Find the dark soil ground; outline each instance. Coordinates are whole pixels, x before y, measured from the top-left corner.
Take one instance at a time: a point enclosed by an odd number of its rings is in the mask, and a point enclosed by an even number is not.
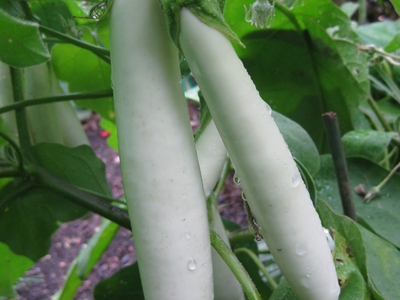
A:
[[[60,225],[59,231],[54,235],[49,253],[44,257],[29,270],[18,285],[19,300],[39,300],[50,299],[61,288],[70,264],[78,253],[86,244],[90,238],[100,227],[101,218],[97,215],[93,215],[85,220],[78,220]],[[123,267],[130,265],[136,260],[135,250],[131,232],[125,229],[121,228],[106,252],[88,277],[83,283],[74,299],[85,300],[94,299],[92,294],[95,286],[98,282],[107,278]],[[96,154],[106,165],[106,174],[113,196],[117,198],[123,196],[123,190],[118,153],[109,148],[106,143],[106,139],[103,131],[98,124],[100,119],[98,115],[93,115],[84,125],[92,146]],[[232,173],[226,179],[226,185],[218,199],[222,216],[240,224],[246,227],[247,221],[241,197],[241,188],[232,182]],[[189,108],[193,129],[198,126],[199,119],[197,106],[190,103]]]

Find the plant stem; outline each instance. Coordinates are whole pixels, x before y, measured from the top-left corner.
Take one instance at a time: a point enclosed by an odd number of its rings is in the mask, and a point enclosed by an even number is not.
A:
[[[300,25],[297,21],[295,16],[294,15],[285,5],[280,3],[279,1],[275,1],[275,6],[279,11],[285,15],[294,26],[296,30],[300,33],[302,33],[302,30]]]
[[[343,148],[337,115],[333,112],[329,112],[322,115],[330,147],[337,180],[340,193],[343,210],[345,215],[349,217],[355,221],[357,221],[354,202],[352,196],[352,192],[348,173],[346,160]]]
[[[213,247],[223,259],[230,268],[240,283],[247,298],[251,300],[256,299],[261,299],[261,297],[249,275],[232,251],[214,231],[210,230],[210,234],[211,244]]]
[[[254,252],[246,248],[238,248],[234,250],[234,251],[236,255],[240,253],[244,253],[248,255],[257,266],[260,270],[265,276],[267,280],[267,281],[273,290],[275,290],[276,289],[278,285],[274,279],[269,273],[263,263],[262,263]]]
[[[39,25],[39,30],[44,33],[58,38],[79,47],[90,51],[109,64],[110,64],[110,53],[108,49],[94,45],[78,39],[72,37],[42,25]]]
[[[10,168],[1,168],[0,173],[0,178],[21,177],[24,177],[25,175],[21,170],[13,167],[8,167]]]
[[[123,227],[131,231],[131,226],[128,213],[124,210],[105,202],[103,198],[91,193],[89,193],[60,179],[52,175],[43,169],[39,169],[35,177],[38,178],[41,186],[49,189],[59,194],[64,196],[71,201],[110,220]]]
[[[382,125],[385,129],[387,131],[391,131],[393,130],[389,124],[384,117],[378,106],[375,101],[371,95],[369,95],[368,100],[368,102],[374,112],[378,118]]]
[[[21,108],[16,110],[16,119],[18,131],[19,141],[22,152],[25,155],[29,155],[31,144],[25,109]],[[10,70],[13,89],[14,101],[16,104],[24,101],[23,78],[21,69],[11,67]]]
[[[113,93],[112,89],[107,89],[109,90],[104,90],[89,92],[76,93],[72,93],[64,95],[53,96],[49,97],[38,98],[24,101],[5,106],[0,108],[0,114],[10,111],[36,105],[49,103],[73,100],[77,100],[96,99],[101,98],[112,97]]]
[[[221,176],[216,187],[214,191],[214,194],[216,197],[217,200],[225,184],[226,179],[228,174],[230,170],[230,160],[228,156],[227,158],[224,167],[222,171]]]
[[[400,167],[400,161],[390,172],[385,179],[376,187],[380,189],[381,188],[387,183],[394,174]]]
[[[366,19],[367,11],[367,5],[366,0],[358,0],[359,7],[358,10],[358,24],[360,25],[364,23]]]

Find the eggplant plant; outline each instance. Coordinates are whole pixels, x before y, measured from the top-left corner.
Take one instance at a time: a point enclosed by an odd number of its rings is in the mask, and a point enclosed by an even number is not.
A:
[[[94,3],[66,0],[0,2],[0,266],[0,299],[17,299],[24,273],[48,253],[52,236],[62,223],[82,218],[90,212],[102,215],[102,226],[72,262],[61,288],[53,295],[45,294],[41,298],[74,299],[79,287],[110,244],[120,226],[132,231],[137,261],[97,284],[92,294],[97,299],[399,299],[400,260],[399,177],[400,115],[398,21],[364,23],[366,3],[336,5],[328,0],[263,1],[213,0],[180,1],[172,0],[108,0]],[[113,137],[117,136],[122,173],[125,196],[121,199],[113,198],[106,179],[104,163],[96,157],[70,102],[101,115]],[[233,184],[240,185],[248,220],[246,229],[220,216],[219,197],[229,175],[233,175]],[[192,133],[186,101],[197,101],[200,108],[200,127]],[[181,87],[189,78],[201,92],[191,96]],[[359,25],[352,21],[357,8]],[[398,4],[393,0],[393,11],[399,11]]]

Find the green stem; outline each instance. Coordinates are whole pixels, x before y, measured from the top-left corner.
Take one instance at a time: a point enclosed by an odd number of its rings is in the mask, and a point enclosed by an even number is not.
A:
[[[225,184],[226,179],[228,174],[230,170],[230,160],[228,156],[222,171],[221,176],[216,187],[214,191],[214,194],[216,198],[217,200]]]
[[[19,138],[19,142],[23,155],[29,155],[31,146],[31,142],[30,138],[25,109],[22,108],[15,111]],[[12,84],[14,99],[15,104],[23,102],[24,101],[23,78],[22,71],[23,70],[11,67],[10,69]]]
[[[268,282],[272,289],[273,290],[275,290],[276,289],[278,285],[274,279],[269,273],[262,262],[259,259],[255,253],[249,249],[245,248],[238,248],[234,251],[236,255],[240,253],[244,253],[248,255],[257,266],[267,279],[267,284]]]
[[[378,65],[377,65],[373,68],[384,81],[391,91],[394,100],[396,100],[399,104],[400,102],[400,90],[396,84],[388,73],[391,70],[387,70],[387,66],[383,65],[384,66]],[[386,70],[382,69],[385,68]]]
[[[241,229],[230,233],[229,238],[229,243],[230,243],[232,248],[235,248],[235,245],[240,243],[245,242],[254,241],[254,234],[251,232],[247,228],[245,229]]]
[[[131,225],[127,211],[124,210],[105,202],[103,197],[99,197],[93,193],[89,193],[58,178],[50,174],[46,170],[40,169],[36,174],[41,186],[49,189],[59,194],[64,196],[71,201],[110,220],[123,227],[131,231]]]
[[[343,210],[345,215],[349,217],[355,221],[357,221],[354,202],[352,196],[352,191],[348,173],[347,164],[341,140],[341,136],[338,121],[337,116],[334,112],[329,112],[322,115],[329,144],[331,149],[331,153],[332,157],[339,189],[340,193]]]
[[[368,102],[374,112],[378,118],[382,125],[385,129],[387,131],[393,131],[393,130],[389,124],[385,119],[383,115],[375,101],[371,95],[369,95],[368,100]]]
[[[294,26],[296,30],[300,33],[302,32],[302,31],[301,27],[293,13],[283,4],[278,1],[275,1],[275,6],[281,13],[285,15],[288,19]]]
[[[26,17],[28,20],[36,22],[36,18],[35,17],[32,13],[28,3],[27,1],[19,1],[19,3],[21,7],[24,12]]]
[[[111,97],[113,96],[112,88],[108,90],[103,90],[91,92],[73,93],[62,95],[47,97],[39,98],[16,103],[2,107],[0,109],[0,114],[10,111],[19,109],[35,105],[57,102],[73,100],[78,100],[93,99]]]
[[[358,0],[359,7],[358,12],[358,23],[359,25],[363,24],[366,19],[367,13],[367,5],[366,0]]]
[[[251,279],[249,275],[237,258],[230,249],[218,235],[214,230],[210,230],[210,236],[211,244],[213,247],[227,264],[241,285],[245,294],[249,300],[262,299],[256,287]]]
[[[1,199],[0,204],[0,217],[9,206],[21,195],[22,195],[35,186],[35,185],[33,181],[29,180],[22,183],[13,188],[11,192],[10,192]]]
[[[1,168],[0,173],[0,178],[20,177],[24,177],[25,175],[25,173],[23,172],[20,171],[22,170],[12,167],[8,167],[10,168]]]
[[[78,39],[72,37],[54,30],[45,26],[41,25],[39,25],[39,30],[44,33],[58,38],[79,47],[90,51],[109,64],[110,64],[110,53],[108,49],[94,45]]]
[[[400,167],[400,161],[390,172],[381,183],[377,186],[376,187],[377,189],[381,189],[390,179],[394,174]]]

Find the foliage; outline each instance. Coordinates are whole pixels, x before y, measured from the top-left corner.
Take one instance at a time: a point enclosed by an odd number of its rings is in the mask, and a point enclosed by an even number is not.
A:
[[[400,130],[400,71],[399,66],[400,26],[397,20],[360,25],[353,22],[349,16],[329,0],[304,0],[276,2],[274,22],[270,28],[255,28],[245,21],[244,3],[248,8],[252,1],[226,0],[224,14],[226,22],[247,48],[234,44],[238,53],[263,98],[274,110],[273,115],[293,155],[298,162],[321,219],[323,226],[329,229],[335,241],[336,249],[333,254],[342,291],[340,299],[399,299],[400,291],[397,282],[400,277],[400,216],[400,175],[394,174],[370,202],[362,198],[369,190],[379,184],[399,162]],[[98,21],[88,18],[73,18],[86,16],[90,9],[81,2],[69,0],[0,1],[0,64],[11,66],[0,77],[0,110],[2,115],[0,128],[0,266],[0,297],[12,298],[16,296],[15,285],[24,272],[48,252],[51,237],[62,223],[81,218],[91,210],[112,221],[104,221],[102,229],[89,243],[90,247],[78,256],[71,267],[65,284],[58,294],[58,299],[72,299],[78,286],[87,275],[110,243],[119,225],[130,228],[123,200],[112,198],[106,181],[104,164],[98,159],[90,147],[84,145],[74,148],[52,143],[30,144],[26,138],[30,134],[24,111],[18,108],[29,105],[22,91],[24,83],[22,68],[46,63],[53,69],[66,94],[77,100],[75,104],[95,111],[103,117],[102,125],[111,133],[110,145],[117,149],[115,118],[112,97],[95,94],[112,88],[109,52],[109,20],[107,16]],[[250,234],[231,222],[225,221],[232,248],[264,299],[297,299],[271,257]],[[321,114],[332,110],[338,114],[358,223],[344,216],[335,172]],[[94,293],[96,299],[139,299],[143,297],[138,266],[137,262],[97,285]],[[271,278],[259,272],[259,265],[248,252],[260,258]],[[65,101],[58,92],[43,100],[50,102]],[[10,130],[10,122],[18,126],[19,141]],[[398,3],[393,1],[394,8],[399,11]]]

